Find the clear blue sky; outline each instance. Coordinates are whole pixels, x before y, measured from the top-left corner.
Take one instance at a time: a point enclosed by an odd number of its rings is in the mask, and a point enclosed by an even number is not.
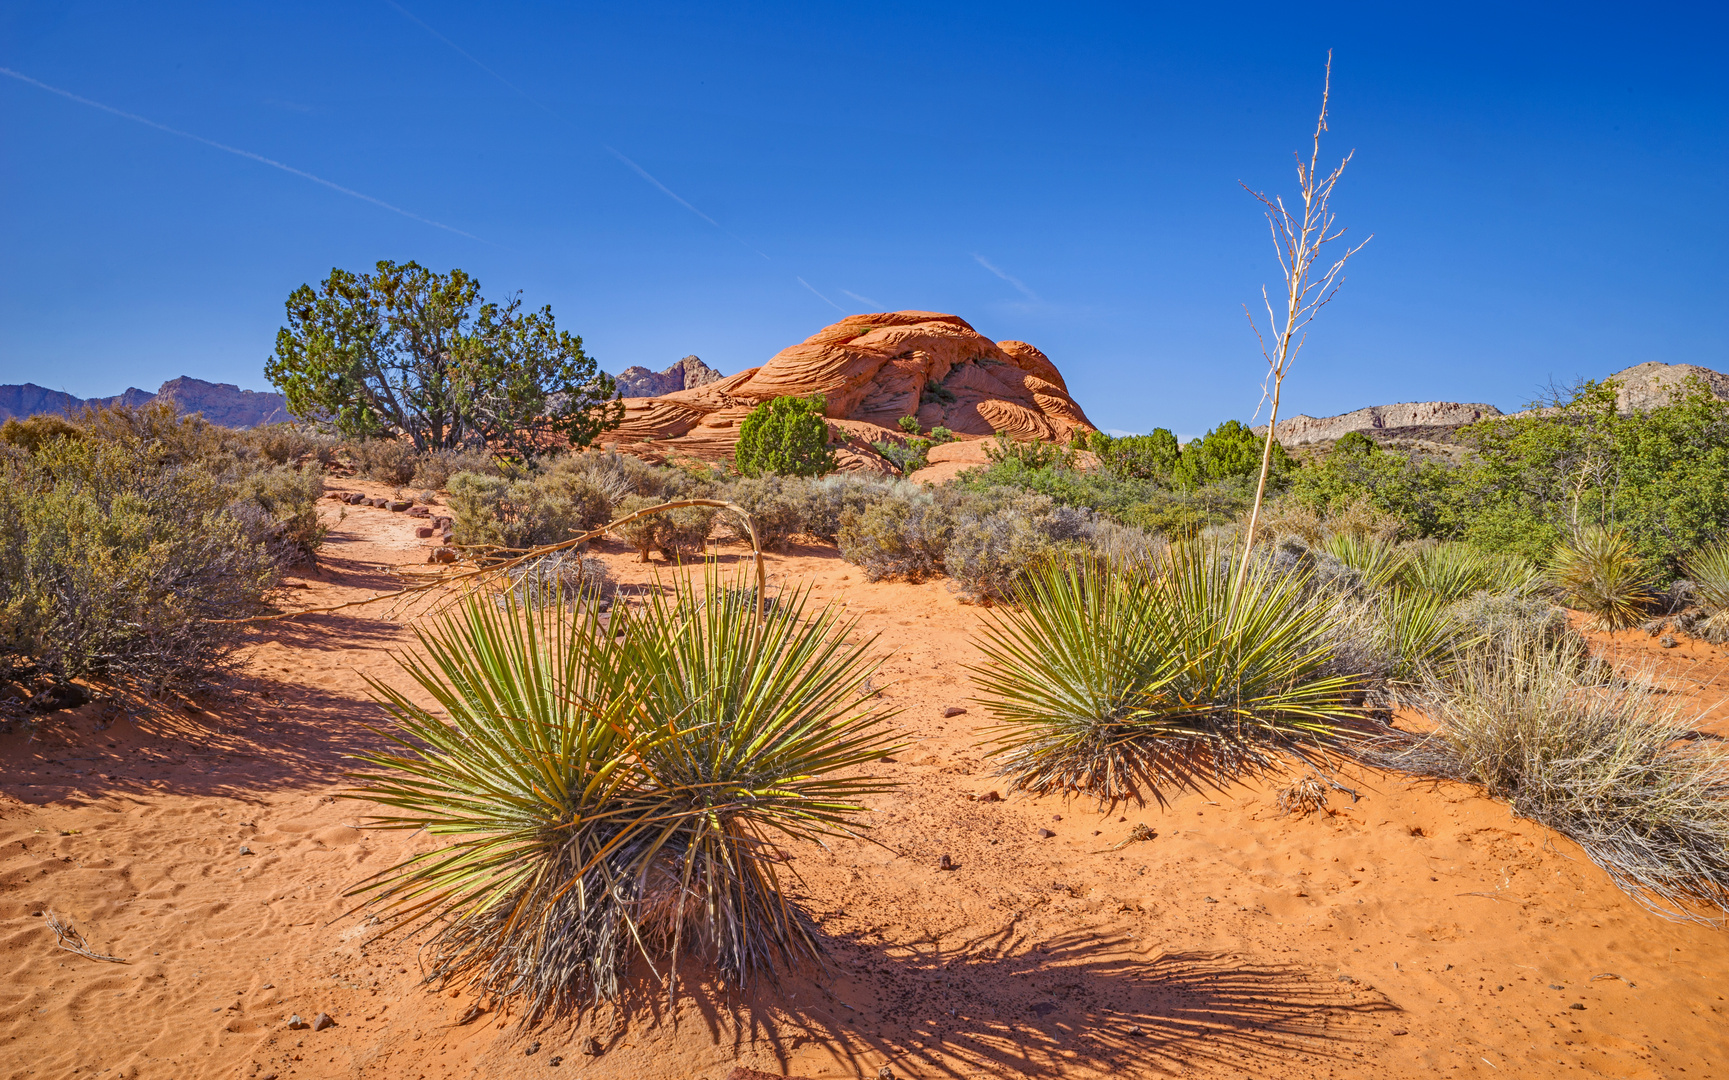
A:
[[[461,232],[440,228],[260,162],[130,120],[13,78],[0,78],[0,382],[32,381],[88,397],[185,374],[257,388],[291,289],[385,257],[474,272],[488,292],[549,304],[608,369],[663,366],[690,352],[733,373],[850,312],[910,307],[959,313],[992,339],[1023,338],[1047,351],[1100,427],[1192,433],[1255,410],[1261,363],[1240,309],[1276,271],[1257,207],[1236,184],[1290,191],[1291,157],[1313,125],[1326,49],[1336,50],[1331,153],[1357,152],[1335,202],[1356,234],[1376,234],[1315,329],[1288,391],[1288,409],[1322,415],[1383,401],[1450,399],[1519,406],[1548,378],[1595,377],[1646,359],[1729,368],[1729,67],[1723,6],[1456,5],[694,4],[555,5],[355,0],[340,4],[0,3],[0,66],[72,94],[290,167]]]

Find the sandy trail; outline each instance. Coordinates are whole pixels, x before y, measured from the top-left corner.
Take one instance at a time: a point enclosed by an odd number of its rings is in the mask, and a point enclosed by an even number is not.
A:
[[[1290,819],[1255,785],[1102,815],[1091,803],[977,796],[1003,792],[975,746],[989,720],[969,701],[973,635],[987,613],[958,603],[943,583],[872,585],[825,547],[770,558],[771,577],[845,604],[875,634],[909,749],[884,768],[904,786],[875,802],[873,842],[797,850],[805,903],[833,945],[831,967],[743,997],[701,984],[670,1015],[652,999],[629,1022],[610,1011],[529,1031],[493,1012],[459,1025],[473,1002],[422,988],[414,943],[386,937],[342,897],[347,887],[427,841],[358,829],[368,807],[341,798],[348,753],[377,744],[365,676],[403,683],[391,657],[412,635],[368,608],[266,626],[257,633],[230,688],[192,704],[121,716],[98,704],[0,740],[0,1077],[580,1077],[720,1080],[736,1064],[809,1077],[975,1077],[1555,1075],[1706,1078],[1725,1072],[1729,935],[1657,918],[1623,896],[1571,844],[1463,787],[1370,773],[1345,778],[1363,797],[1334,796],[1330,813]],[[292,581],[285,607],[332,603],[396,585],[389,568],[423,561],[412,518],[360,506],[333,529],[317,572]],[[1722,652],[1694,642],[1663,651],[1640,634],[1604,642],[1620,659],[1655,662],[1677,698],[1722,729]],[[57,950],[41,911],[68,916],[95,948],[130,961],[104,964]],[[625,583],[645,583],[649,570],[618,544],[601,551]],[[338,1023],[320,1032],[287,1028],[322,1011]],[[1110,850],[1142,821],[1158,838]]]

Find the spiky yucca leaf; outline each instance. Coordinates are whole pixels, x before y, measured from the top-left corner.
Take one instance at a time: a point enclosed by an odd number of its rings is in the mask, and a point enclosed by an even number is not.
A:
[[[1416,546],[1398,575],[1399,583],[1409,589],[1429,593],[1445,601],[1461,600],[1479,591],[1503,592],[1525,595],[1542,584],[1542,573],[1535,567],[1519,557],[1483,551],[1463,542],[1443,542],[1439,544]]]
[[[1326,535],[1317,546],[1321,550],[1363,574],[1363,583],[1373,590],[1380,590],[1388,586],[1402,571],[1409,556],[1396,545],[1372,536],[1340,532]]]
[[[1729,612],[1729,537],[1699,549],[1684,560],[1683,570],[1694,585],[1702,604],[1712,616]]]
[[[1648,567],[1622,531],[1591,527],[1580,530],[1572,539],[1558,545],[1551,556],[1549,574],[1569,605],[1593,616],[1598,627],[1609,630],[1625,628],[1641,621],[1653,598],[1652,580]]]
[[[847,643],[852,627],[828,607],[807,617],[804,594],[782,595],[759,624],[752,592],[712,576],[700,588],[684,580],[635,615],[620,604],[604,626],[591,603],[531,610],[473,599],[420,634],[427,659],[404,658],[403,667],[440,710],[423,709],[395,688],[373,684],[396,726],[397,752],[369,755],[355,795],[387,806],[374,824],[463,838],[378,874],[360,887],[409,922],[433,920],[434,979],[527,998],[527,1019],[617,995],[632,956],[667,965],[668,981],[680,951],[699,955],[739,982],[819,951],[806,919],[783,895],[777,875],[785,841],[850,830],[861,796],[887,788],[880,780],[845,774],[892,751],[880,711],[856,693],[874,669],[866,642]]]
[[[992,617],[979,643],[987,659],[974,669],[984,703],[1002,723],[989,750],[1016,786],[1038,793],[1084,791],[1108,802],[1166,798],[1166,790],[1213,786],[1272,764],[1279,749],[1298,749],[1332,737],[1354,715],[1355,678],[1327,674],[1329,613],[1307,597],[1302,575],[1277,575],[1264,562],[1250,568],[1237,606],[1232,607],[1232,562],[1213,548],[1184,543],[1151,567],[1054,562],[1037,569],[1020,595],[1020,607]]]

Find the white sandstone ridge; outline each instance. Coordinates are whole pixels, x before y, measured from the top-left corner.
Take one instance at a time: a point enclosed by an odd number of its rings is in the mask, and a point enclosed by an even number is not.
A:
[[[1372,432],[1390,429],[1443,426],[1455,427],[1504,414],[1494,406],[1484,403],[1465,403],[1430,401],[1370,406],[1332,417],[1318,418],[1302,414],[1278,421],[1277,439],[1287,446],[1338,439],[1349,432]],[[1253,430],[1258,434],[1264,434],[1266,427],[1262,425]]]

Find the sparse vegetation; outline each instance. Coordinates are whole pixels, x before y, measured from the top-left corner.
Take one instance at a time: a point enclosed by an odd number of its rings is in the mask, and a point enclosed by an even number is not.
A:
[[[421,632],[428,659],[405,658],[407,673],[438,705],[423,709],[397,688],[375,686],[399,733],[399,750],[369,756],[356,796],[387,807],[377,824],[453,838],[447,846],[384,871],[361,887],[386,909],[432,925],[428,959],[440,984],[523,1001],[525,1021],[619,997],[623,973],[638,958],[650,965],[672,995],[681,958],[710,964],[739,985],[821,953],[820,939],[781,881],[788,843],[854,831],[863,798],[889,785],[858,771],[892,751],[879,708],[857,693],[873,670],[868,641],[848,644],[853,628],[830,607],[810,612],[803,594],[782,593],[759,624],[752,589],[710,576],[705,586],[682,583],[633,614],[615,608],[609,632],[600,631],[592,603],[532,610],[473,601]]]
[[[1587,527],[1570,539],[1558,545],[1551,556],[1549,571],[1552,580],[1570,605],[1591,615],[1599,627],[1611,631],[1635,625],[1642,620],[1654,599],[1649,571],[1624,534],[1615,530]]]

